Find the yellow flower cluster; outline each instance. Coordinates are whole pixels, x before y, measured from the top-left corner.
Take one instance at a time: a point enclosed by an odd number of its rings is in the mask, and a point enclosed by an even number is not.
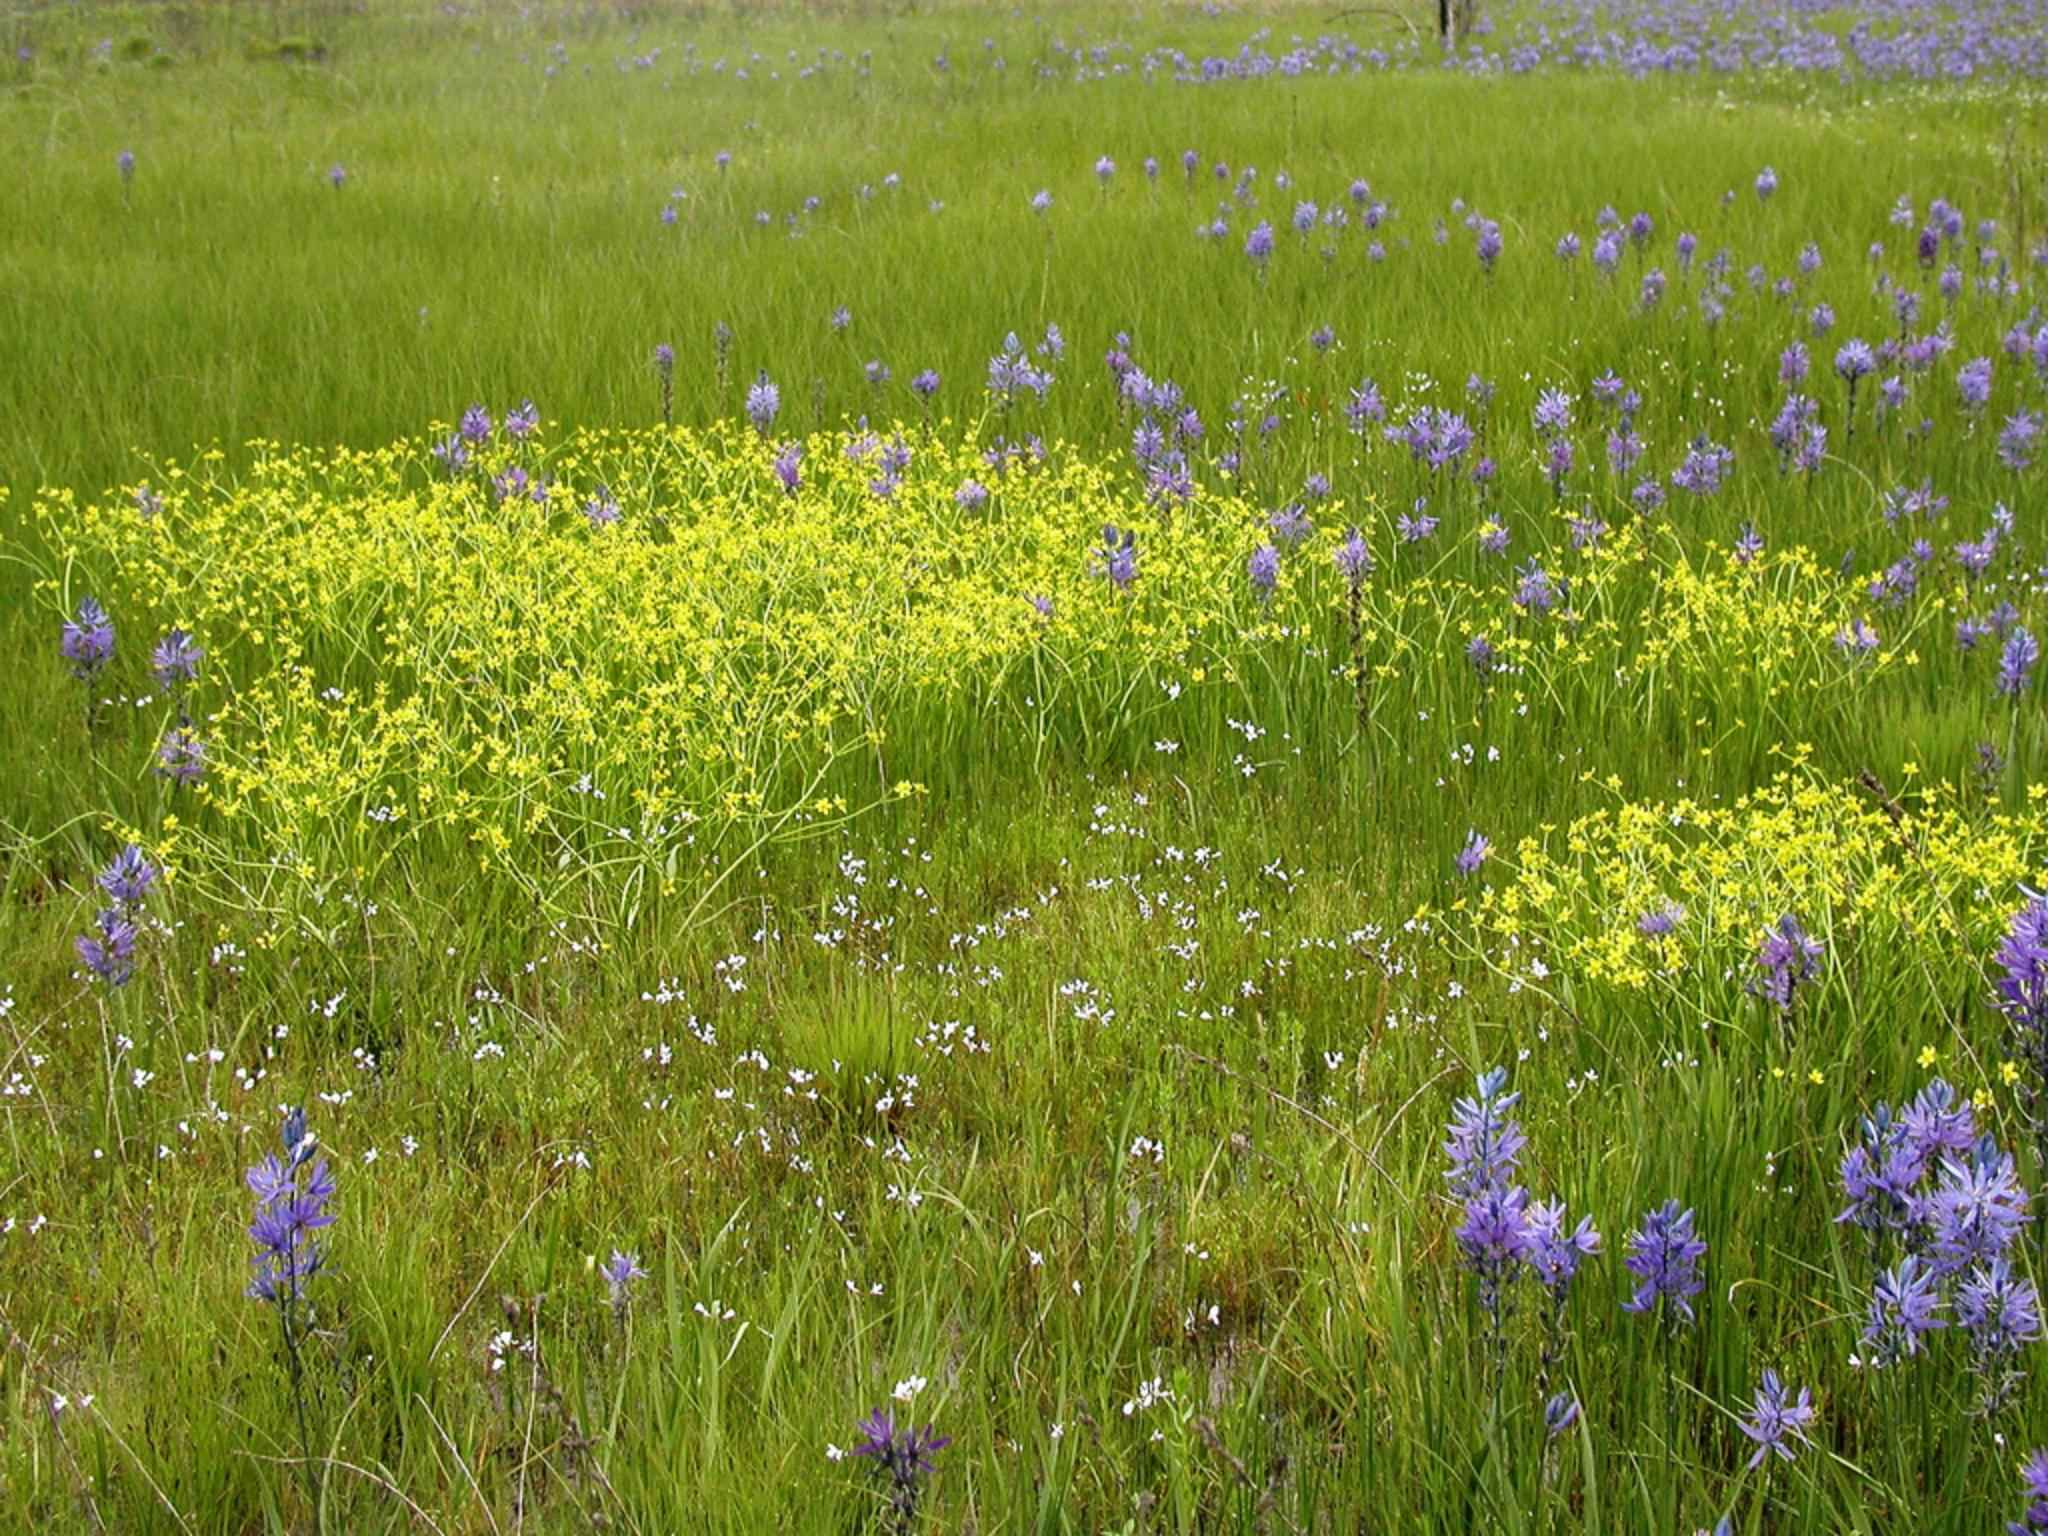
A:
[[[1682,977],[1746,976],[1765,930],[1788,913],[1832,947],[1855,940],[1886,946],[1891,960],[1946,969],[1985,955],[2009,919],[2019,882],[2039,878],[2048,854],[2048,815],[2038,799],[2017,816],[1974,810],[1940,784],[1902,799],[1884,795],[1875,786],[1825,782],[1806,769],[1797,751],[1767,786],[1723,806],[1689,801],[1622,803],[1586,816],[1547,837],[1526,839],[1515,853],[1515,877],[1486,893],[1479,907],[1480,929],[1497,941],[1535,939],[1575,979],[1635,991]],[[1642,919],[1657,912],[1673,915],[1667,932],[1644,931]]]

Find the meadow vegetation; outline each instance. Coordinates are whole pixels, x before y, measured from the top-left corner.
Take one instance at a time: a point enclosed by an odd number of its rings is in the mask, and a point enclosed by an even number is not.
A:
[[[1496,8],[1446,57],[1421,7],[1343,15],[1271,7],[66,7],[0,17],[0,625],[15,660],[0,700],[0,1527],[107,1531],[2048,1531],[2048,1412],[2036,1281],[2048,1226],[2048,791],[2041,710],[2048,404],[2047,34],[2039,4],[1712,6],[1629,2]]]

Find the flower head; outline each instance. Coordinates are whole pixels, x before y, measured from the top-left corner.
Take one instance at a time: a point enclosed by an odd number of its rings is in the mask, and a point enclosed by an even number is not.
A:
[[[88,596],[80,599],[75,618],[64,623],[60,639],[60,652],[70,664],[74,676],[83,681],[89,680],[113,657],[115,644],[114,625],[97,599]]]
[[[184,629],[174,628],[153,648],[151,666],[159,685],[167,688],[191,681],[196,677],[198,666],[205,653]]]
[[[1622,1310],[1647,1315],[1664,1305],[1667,1317],[1692,1322],[1696,1316],[1689,1300],[1705,1287],[1697,1267],[1708,1246],[1694,1236],[1694,1212],[1680,1207],[1675,1198],[1648,1213],[1639,1227],[1629,1234],[1625,1266],[1640,1282]]]
[[[1773,1454],[1786,1461],[1794,1460],[1795,1450],[1788,1440],[1807,1441],[1806,1429],[1815,1416],[1810,1389],[1800,1388],[1795,1399],[1775,1370],[1766,1369],[1755,1393],[1751,1415],[1739,1423],[1742,1432],[1756,1443],[1757,1448],[1746,1465],[1753,1471]]]

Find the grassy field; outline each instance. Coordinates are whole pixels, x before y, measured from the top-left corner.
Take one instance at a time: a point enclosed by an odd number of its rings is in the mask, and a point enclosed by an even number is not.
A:
[[[1422,12],[1167,7],[877,10],[75,7],[0,15],[0,625],[17,658],[0,713],[0,1529],[180,1532],[1329,1531],[2048,1531],[2048,1388],[2037,1379],[2048,1043],[2048,794],[2039,675],[2048,417],[2048,62],[2023,4],[1949,12],[1545,6],[1499,12],[1447,63]]]

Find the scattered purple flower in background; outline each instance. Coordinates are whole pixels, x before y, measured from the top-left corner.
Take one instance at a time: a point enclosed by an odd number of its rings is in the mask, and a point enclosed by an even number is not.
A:
[[[89,596],[80,599],[75,618],[64,623],[60,638],[60,651],[77,679],[88,682],[113,658],[115,643],[115,634],[112,622],[98,601]]]
[[[2024,626],[2015,626],[2007,638],[2001,654],[1995,689],[2000,696],[2017,699],[2027,688],[2040,655],[2039,643]]]
[[[758,374],[756,380],[747,390],[744,405],[746,415],[756,430],[765,436],[778,416],[781,404],[780,390],[764,371]]]
[[[1474,830],[1469,833],[1466,841],[1454,861],[1459,874],[1468,878],[1477,873],[1491,852],[1491,844],[1478,832]]]
[[[1755,991],[1784,1013],[1790,1013],[1797,988],[1818,978],[1825,949],[1820,942],[1810,937],[1792,914],[1785,914],[1766,935],[1755,960],[1758,974],[1752,985]]]
[[[637,1255],[614,1249],[609,1259],[602,1267],[601,1272],[608,1286],[610,1303],[615,1319],[623,1321],[630,1298],[630,1292],[633,1282],[646,1277],[648,1272],[640,1266]]]
[[[187,631],[173,627],[152,651],[151,669],[159,685],[168,689],[193,681],[196,677],[199,664],[205,654]]]
[[[893,1521],[899,1533],[908,1533],[913,1527],[926,1480],[936,1472],[935,1454],[951,1444],[950,1437],[937,1435],[930,1424],[920,1430],[908,1425],[899,1427],[890,1413],[879,1407],[858,1426],[860,1438],[850,1451],[853,1456],[872,1460],[877,1476],[887,1481],[886,1493]]]

